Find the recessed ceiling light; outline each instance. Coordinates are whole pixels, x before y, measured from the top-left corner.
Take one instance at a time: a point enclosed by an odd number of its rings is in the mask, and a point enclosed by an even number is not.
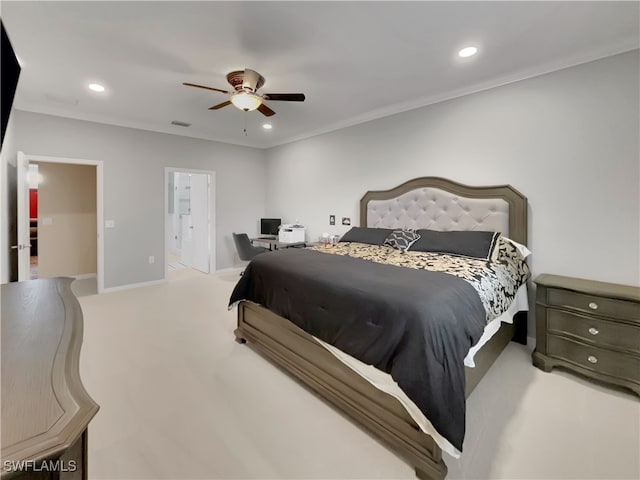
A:
[[[272,129],[272,125],[268,123],[264,124],[263,123],[263,128],[267,130],[268,130]]]
[[[88,85],[88,87],[89,89],[95,92],[103,92],[105,91],[105,87],[103,85],[96,83],[92,83]]]
[[[469,46],[471,47],[466,47],[461,49],[458,53],[459,57],[465,58],[470,57],[476,54],[478,50],[477,47]]]

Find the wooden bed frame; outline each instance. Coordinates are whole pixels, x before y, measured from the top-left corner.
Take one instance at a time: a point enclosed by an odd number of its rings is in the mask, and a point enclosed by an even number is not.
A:
[[[379,390],[348,367],[306,333],[291,322],[254,303],[243,301],[238,304],[238,326],[235,331],[236,341],[243,343],[249,341],[263,354],[349,416],[411,463],[419,479],[445,479],[447,468],[442,458],[442,452],[431,436],[421,430],[397,399]],[[437,188],[465,198],[502,198],[509,204],[509,238],[526,245],[527,233],[527,199],[511,186],[470,187],[440,177],[422,177],[407,182],[391,190],[367,192],[361,200],[360,220],[361,226],[367,226],[367,206],[370,201],[392,199],[411,191],[424,188]],[[466,397],[470,394],[511,339],[526,344],[527,312],[520,312],[514,319],[514,324],[503,323],[499,331],[474,356],[476,368],[466,368]]]

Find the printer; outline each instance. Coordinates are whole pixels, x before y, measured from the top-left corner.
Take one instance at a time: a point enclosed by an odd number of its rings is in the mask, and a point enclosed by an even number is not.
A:
[[[279,236],[278,240],[283,243],[296,243],[305,242],[305,228],[303,225],[295,224],[281,224],[279,231]]]

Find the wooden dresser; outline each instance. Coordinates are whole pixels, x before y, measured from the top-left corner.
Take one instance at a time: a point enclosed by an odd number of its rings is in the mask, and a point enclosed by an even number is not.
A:
[[[99,408],[84,389],[79,376],[79,358],[82,341],[83,325],[82,313],[78,302],[70,288],[72,278],[35,280],[1,285],[2,364],[1,368],[2,398],[1,414],[2,426],[1,435],[2,479],[39,480],[87,479],[87,426]]]
[[[533,365],[547,372],[557,365],[594,379],[628,388],[640,396],[640,288],[547,274],[543,274],[534,279],[537,285],[536,308],[536,349],[533,354]]]

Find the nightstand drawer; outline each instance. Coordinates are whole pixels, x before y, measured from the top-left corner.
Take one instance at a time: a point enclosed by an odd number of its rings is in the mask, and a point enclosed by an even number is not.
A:
[[[640,357],[607,350],[582,344],[574,341],[553,335],[548,335],[547,340],[548,356],[558,358],[577,365],[583,368],[614,377],[640,383]]]
[[[560,332],[579,337],[588,342],[595,343],[601,346],[607,347],[622,348],[640,353],[640,327],[598,319],[584,315],[575,314],[550,308],[547,311],[547,330],[551,333]]]
[[[554,306],[567,307],[598,315],[629,320],[640,323],[640,304],[635,302],[608,298],[591,295],[582,294],[570,291],[552,288],[547,288],[547,305]]]

